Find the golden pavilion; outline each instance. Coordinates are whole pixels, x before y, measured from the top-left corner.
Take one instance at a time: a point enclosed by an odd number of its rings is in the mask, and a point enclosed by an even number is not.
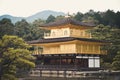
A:
[[[86,23],[80,22],[70,18],[66,18],[55,22],[49,22],[51,23],[41,25],[40,28],[45,29],[50,31],[48,33],[44,33],[44,38],[36,40],[30,41],[29,42],[30,45],[34,46],[34,48],[33,55],[36,56],[37,60],[36,61],[36,67],[39,67],[39,69],[43,69],[66,70],[84,70],[95,69],[99,69],[100,67],[100,56],[106,54],[106,51],[101,49],[102,46],[106,45],[106,42],[102,40],[97,40],[92,38],[91,33],[88,31],[92,29],[95,25],[91,23]]]

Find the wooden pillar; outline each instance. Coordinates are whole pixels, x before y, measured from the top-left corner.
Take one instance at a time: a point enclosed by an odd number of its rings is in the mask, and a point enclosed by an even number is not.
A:
[[[59,55],[60,61],[60,67],[61,69],[61,64],[62,60],[61,55]]]
[[[40,64],[44,65],[45,61],[44,63],[44,55],[42,55],[42,63]]]
[[[76,53],[74,56],[74,68],[76,69],[77,68],[76,59]]]
[[[42,70],[40,70],[40,77],[42,77]]]
[[[64,74],[63,74],[65,78],[66,76],[66,70],[64,70]]]
[[[59,70],[57,70],[57,77],[59,77]]]

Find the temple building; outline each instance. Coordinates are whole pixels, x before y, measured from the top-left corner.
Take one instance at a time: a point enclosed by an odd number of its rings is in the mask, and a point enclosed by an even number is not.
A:
[[[30,41],[29,42],[30,45],[34,46],[34,48],[33,55],[36,56],[37,59],[36,66],[37,67],[40,69],[61,70],[82,70],[99,69],[100,67],[100,56],[105,54],[107,53],[106,51],[101,49],[102,46],[106,45],[106,41],[93,39],[91,33],[88,31],[94,28],[93,27],[96,25],[90,23],[86,23],[80,22],[70,18],[66,18],[55,22],[49,22],[51,23],[41,25],[40,28],[45,29],[50,31],[48,33],[44,33],[44,38],[36,40]]]

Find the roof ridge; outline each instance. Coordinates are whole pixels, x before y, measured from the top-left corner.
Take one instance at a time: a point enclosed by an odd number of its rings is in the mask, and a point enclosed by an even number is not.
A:
[[[42,39],[30,41],[27,42],[30,44],[39,43],[43,44],[41,43],[49,43],[53,42],[51,43],[56,42],[63,42],[77,40],[83,41],[94,42],[98,42],[105,43],[109,43],[109,41],[103,40],[91,39],[87,38],[83,38],[69,37],[63,37],[61,38],[54,38],[46,39]]]
[[[68,24],[72,24],[82,26],[91,26],[89,27],[94,26],[96,25],[94,24],[90,23],[92,24],[88,23],[84,23],[76,20],[72,18],[63,18],[65,19],[58,20],[54,22],[52,22],[45,24],[39,26],[44,27],[56,26]]]

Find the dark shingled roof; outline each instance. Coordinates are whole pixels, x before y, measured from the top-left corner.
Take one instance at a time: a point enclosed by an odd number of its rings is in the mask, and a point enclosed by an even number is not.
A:
[[[81,26],[91,26],[89,27],[97,26],[95,24],[91,23],[85,23],[78,21],[74,19],[68,18],[67,18],[53,22],[51,22],[47,24],[40,25],[40,27],[45,27],[58,26],[69,24],[71,24]]]
[[[30,44],[34,44],[41,43],[42,44],[47,43],[51,43],[60,42],[64,42],[76,40],[84,41],[93,42],[99,42],[103,43],[107,42],[108,44],[108,41],[101,40],[91,39],[85,38],[81,38],[67,37],[63,37],[61,38],[54,38],[46,39],[42,39],[30,41],[27,42]]]

